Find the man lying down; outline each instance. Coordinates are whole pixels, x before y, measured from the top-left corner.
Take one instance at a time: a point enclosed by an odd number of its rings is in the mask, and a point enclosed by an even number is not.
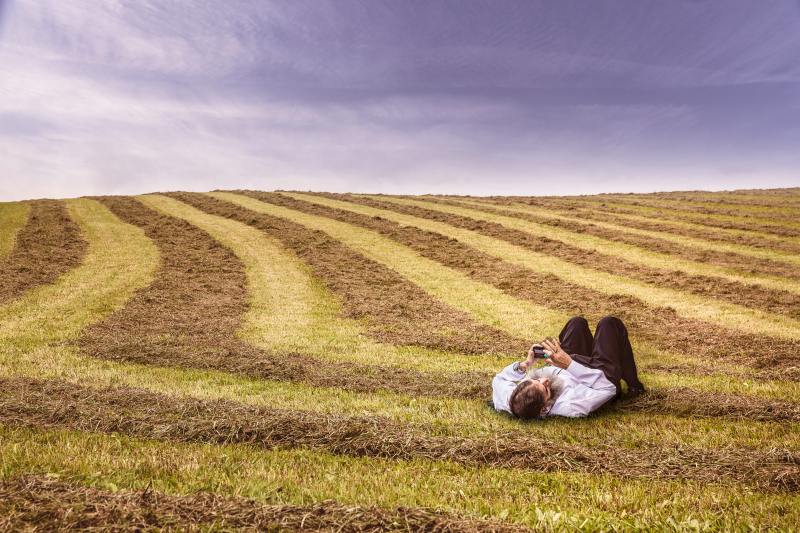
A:
[[[583,417],[621,395],[621,379],[627,383],[629,396],[636,396],[645,391],[639,380],[627,329],[620,319],[613,317],[604,317],[598,324],[593,337],[586,321],[583,317],[574,317],[568,322],[559,335],[559,340],[546,341],[531,348],[525,361],[517,362],[504,368],[493,380],[493,401],[495,410],[508,412],[519,418],[532,419],[555,415],[567,417]],[[553,366],[541,368],[526,374],[537,358],[543,358]]]

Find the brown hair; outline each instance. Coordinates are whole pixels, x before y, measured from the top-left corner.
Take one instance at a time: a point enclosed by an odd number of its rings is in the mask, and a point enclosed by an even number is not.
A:
[[[510,411],[516,416],[523,419],[532,419],[539,416],[545,404],[545,395],[539,388],[534,386],[532,381],[527,380],[519,383],[512,393],[509,402]]]

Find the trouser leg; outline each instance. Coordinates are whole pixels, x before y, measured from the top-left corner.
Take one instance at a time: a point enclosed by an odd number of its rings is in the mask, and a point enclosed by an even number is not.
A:
[[[617,387],[617,392],[621,394],[620,379],[624,380],[630,389],[645,389],[639,380],[631,345],[629,339],[627,329],[622,321],[615,317],[605,317],[598,324],[594,337],[592,352],[592,359],[594,363],[594,367],[603,370],[606,375]]]
[[[583,317],[574,317],[567,322],[559,336],[559,341],[563,350],[574,357],[578,355],[578,363],[585,364],[589,360],[592,353],[593,341],[593,337],[589,328],[588,323]]]

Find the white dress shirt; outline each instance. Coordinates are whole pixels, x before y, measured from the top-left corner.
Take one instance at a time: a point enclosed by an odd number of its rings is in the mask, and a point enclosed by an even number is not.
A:
[[[566,370],[551,366],[543,368],[544,377],[555,375],[563,379],[564,387],[561,394],[550,409],[544,415],[557,415],[567,417],[583,417],[601,406],[616,395],[616,386],[609,381],[601,370],[591,369],[573,360]],[[526,373],[522,371],[515,371],[513,363],[505,368],[493,378],[493,400],[495,409],[511,413],[509,406],[510,397],[518,382],[524,378]]]

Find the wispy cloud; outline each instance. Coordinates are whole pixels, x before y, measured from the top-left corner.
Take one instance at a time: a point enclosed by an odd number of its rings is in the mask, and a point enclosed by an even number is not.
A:
[[[4,5],[0,4],[0,199],[228,187],[286,188],[399,192],[550,193],[797,185],[800,137],[800,13],[797,2],[676,2],[649,4],[634,1],[574,2],[497,2],[255,1],[201,2],[18,0]]]

